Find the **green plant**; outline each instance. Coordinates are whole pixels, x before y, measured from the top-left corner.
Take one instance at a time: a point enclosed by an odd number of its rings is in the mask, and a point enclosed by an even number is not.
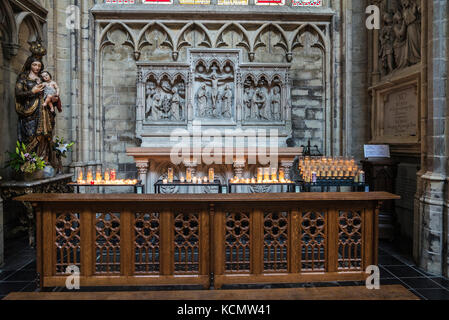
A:
[[[43,170],[46,166],[46,164],[43,158],[37,156],[35,152],[31,153],[27,152],[27,148],[25,144],[18,141],[17,140],[15,152],[8,152],[10,159],[7,163],[7,167],[11,167],[13,169],[17,172],[32,173],[39,170]]]
[[[64,142],[64,138],[62,138],[56,137],[56,139],[54,143],[54,150],[56,151],[57,155],[60,159],[62,157],[66,158],[67,156],[67,152],[72,150],[72,148],[75,143],[76,142],[66,143]]]

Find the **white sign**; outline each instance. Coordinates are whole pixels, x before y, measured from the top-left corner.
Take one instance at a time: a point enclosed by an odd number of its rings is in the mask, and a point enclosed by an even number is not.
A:
[[[301,6],[308,7],[321,7],[322,5],[322,0],[317,0],[313,1],[307,0],[292,0],[292,6],[295,7],[303,7]]]
[[[389,145],[364,145],[364,150],[365,158],[390,158],[390,152]]]

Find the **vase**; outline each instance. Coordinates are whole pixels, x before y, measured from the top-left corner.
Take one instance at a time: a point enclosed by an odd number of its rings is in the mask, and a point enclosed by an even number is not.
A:
[[[44,179],[44,174],[43,170],[38,170],[32,173],[25,173],[19,172],[21,173],[16,173],[15,180],[20,181],[30,182],[32,181]]]

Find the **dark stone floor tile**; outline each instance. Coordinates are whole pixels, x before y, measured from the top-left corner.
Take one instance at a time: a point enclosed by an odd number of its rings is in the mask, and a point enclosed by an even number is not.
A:
[[[426,298],[430,300],[449,300],[449,291],[445,289],[417,289],[416,291],[422,295]]]
[[[18,271],[9,277],[8,276],[7,281],[12,282],[16,282],[16,281],[20,282],[25,281],[30,282],[35,280],[37,276],[35,271],[25,270],[26,271],[21,270],[19,271]]]
[[[408,290],[420,299],[423,300],[427,300],[427,298],[425,297],[417,291],[413,289],[410,289]]]
[[[380,274],[380,279],[390,279],[395,278],[395,275],[394,275],[385,268],[386,267],[379,266]]]
[[[12,271],[11,270],[7,271],[4,271],[0,272],[0,281],[4,281],[8,279],[7,278],[13,275],[16,271]]]
[[[400,285],[404,286],[403,281],[402,283],[400,279],[394,278],[382,279],[381,277],[380,281],[380,285]]]
[[[12,292],[19,292],[29,284],[29,282],[0,282],[0,295],[6,295]]]
[[[30,282],[26,287],[22,289],[22,292],[36,292],[38,289],[37,283],[33,281],[34,282]]]
[[[33,261],[31,262],[21,269],[21,270],[30,271],[36,271],[36,261]]]
[[[389,266],[384,268],[397,277],[401,278],[410,278],[425,277],[425,275],[416,270],[415,269],[408,266]]]
[[[436,282],[438,283],[445,288],[449,290],[449,280],[445,278],[441,277],[432,277],[431,279]]]
[[[386,266],[404,266],[405,264],[399,260],[390,255],[385,255],[387,256],[380,256],[379,259],[379,265]]]
[[[437,289],[441,288],[439,284],[435,282],[428,278],[402,278],[401,281],[402,281],[408,286],[412,289]]]

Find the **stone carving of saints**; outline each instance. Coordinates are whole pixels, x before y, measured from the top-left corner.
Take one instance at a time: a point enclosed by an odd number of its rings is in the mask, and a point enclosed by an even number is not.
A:
[[[162,117],[162,102],[161,89],[159,88],[157,88],[156,92],[153,96],[152,100],[151,115],[151,119],[154,120],[160,120]]]
[[[226,118],[230,118],[231,117],[232,99],[233,93],[228,83],[225,88],[224,92],[222,96],[223,103],[222,106],[222,116]]]
[[[393,29],[395,37],[394,44],[394,56],[396,64],[396,68],[401,69],[407,66],[407,59],[405,47],[406,43],[405,41],[406,33],[406,27],[404,23],[400,12],[399,11],[395,13],[393,18],[394,24]]]
[[[281,120],[281,110],[280,105],[281,107],[281,101],[280,88],[277,86],[276,85],[273,89],[273,93],[271,99],[271,109],[274,120]]]
[[[407,0],[400,0],[403,7],[403,19],[406,26],[406,52],[407,60],[409,65],[413,65],[421,61],[421,32],[419,20],[420,8],[415,1]]]
[[[154,83],[150,83],[147,88],[146,94],[147,94],[146,104],[146,108],[145,113],[146,118],[148,118],[151,116],[152,108],[153,97],[156,92],[156,91]]]
[[[219,94],[219,86],[224,84],[222,82],[227,81],[225,80],[233,79],[233,75],[219,77],[214,73],[209,77],[204,76],[200,74],[197,78],[202,80],[210,82],[210,85],[212,89],[211,91],[212,113],[215,114],[215,111],[217,107],[218,98]]]
[[[177,87],[174,87],[172,90],[173,96],[172,94],[171,103],[171,110],[174,120],[181,120],[182,116],[181,105],[181,99],[179,93],[178,95],[178,91]]]
[[[250,87],[245,87],[244,90],[243,100],[243,104],[245,112],[245,119],[248,119],[246,120],[253,118],[253,113],[252,115],[253,107],[252,96],[251,92]]]
[[[268,107],[267,109],[266,106],[267,99],[266,95],[261,88],[257,88],[253,98],[253,102],[257,111],[257,118],[260,119],[268,119],[269,117],[267,114]]]
[[[198,112],[198,116],[200,117],[204,117],[206,115],[207,105],[207,96],[206,85],[204,84],[202,84],[198,90],[197,93]]]
[[[393,62],[393,20],[390,13],[385,13],[383,17],[384,25],[382,28],[380,36],[380,44],[381,42],[379,54],[382,64],[382,70],[383,74],[387,74],[391,73],[394,69]]]

